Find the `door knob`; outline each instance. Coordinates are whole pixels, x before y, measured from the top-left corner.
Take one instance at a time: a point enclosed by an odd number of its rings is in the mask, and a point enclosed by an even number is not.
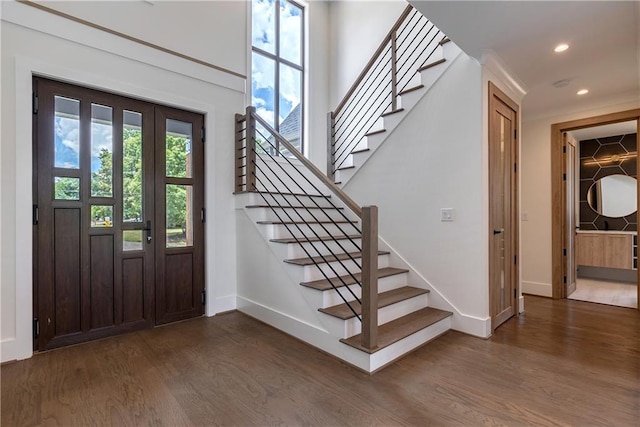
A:
[[[494,235],[501,234],[504,232],[504,229],[495,230],[494,228],[493,233]]]

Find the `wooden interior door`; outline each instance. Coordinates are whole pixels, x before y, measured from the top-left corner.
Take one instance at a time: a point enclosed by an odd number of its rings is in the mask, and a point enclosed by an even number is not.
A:
[[[489,198],[490,202],[489,225],[489,283],[490,311],[492,319],[492,329],[496,328],[518,312],[517,282],[518,277],[517,260],[518,225],[517,214],[517,105],[490,82],[489,91],[490,96],[489,125]]]
[[[565,152],[564,174],[565,178],[565,200],[567,219],[568,224],[566,228],[565,243],[566,252],[564,255],[566,258],[566,270],[565,275],[566,279],[565,284],[567,296],[571,295],[576,289],[577,272],[576,255],[576,241],[577,219],[576,198],[578,181],[577,172],[577,142],[569,133],[563,133]]]
[[[34,78],[34,159],[34,350],[43,350],[149,327],[156,324],[202,314],[201,296],[204,280],[204,231],[199,213],[203,205],[203,144],[190,144],[187,151],[185,139],[172,136],[172,155],[166,156],[167,132],[180,133],[169,125],[165,131],[165,110],[202,131],[203,115],[187,113],[124,97],[40,78]],[[184,247],[166,248],[172,234],[165,232],[166,217],[190,218],[185,226],[189,244]],[[156,190],[156,176],[166,172],[168,160],[176,167],[187,164],[186,159],[190,159],[186,177],[177,177],[159,181],[163,191]],[[164,184],[179,187],[173,205],[166,206]],[[180,246],[180,235],[172,241],[173,246]],[[193,295],[186,310],[186,294]],[[183,202],[181,211],[175,200]]]

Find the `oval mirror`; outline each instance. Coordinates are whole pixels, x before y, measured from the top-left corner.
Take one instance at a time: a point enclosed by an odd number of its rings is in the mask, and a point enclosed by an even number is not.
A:
[[[607,176],[600,179],[593,184],[588,191],[587,200],[591,208],[596,212],[601,215],[613,218],[623,217],[634,213],[637,209],[637,179],[625,175],[617,174]]]

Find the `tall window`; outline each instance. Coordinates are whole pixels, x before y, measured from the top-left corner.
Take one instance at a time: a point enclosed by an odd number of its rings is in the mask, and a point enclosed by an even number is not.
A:
[[[304,8],[291,0],[252,0],[252,104],[260,115],[299,150],[303,150],[303,114],[304,36]]]

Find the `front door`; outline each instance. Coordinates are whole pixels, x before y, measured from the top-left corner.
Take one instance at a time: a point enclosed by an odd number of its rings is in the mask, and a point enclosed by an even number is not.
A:
[[[503,93],[490,82],[489,91],[490,96],[489,125],[489,198],[490,202],[489,225],[489,278],[490,310],[493,330],[517,313],[518,302],[517,291],[517,235],[518,231],[517,214],[517,106]]]
[[[203,207],[203,144],[194,142],[203,125],[202,116],[124,97],[40,78],[34,78],[34,92],[37,96],[34,111],[34,267],[34,314],[36,325],[34,348],[40,350],[76,343],[202,314],[204,232],[199,212]]]

